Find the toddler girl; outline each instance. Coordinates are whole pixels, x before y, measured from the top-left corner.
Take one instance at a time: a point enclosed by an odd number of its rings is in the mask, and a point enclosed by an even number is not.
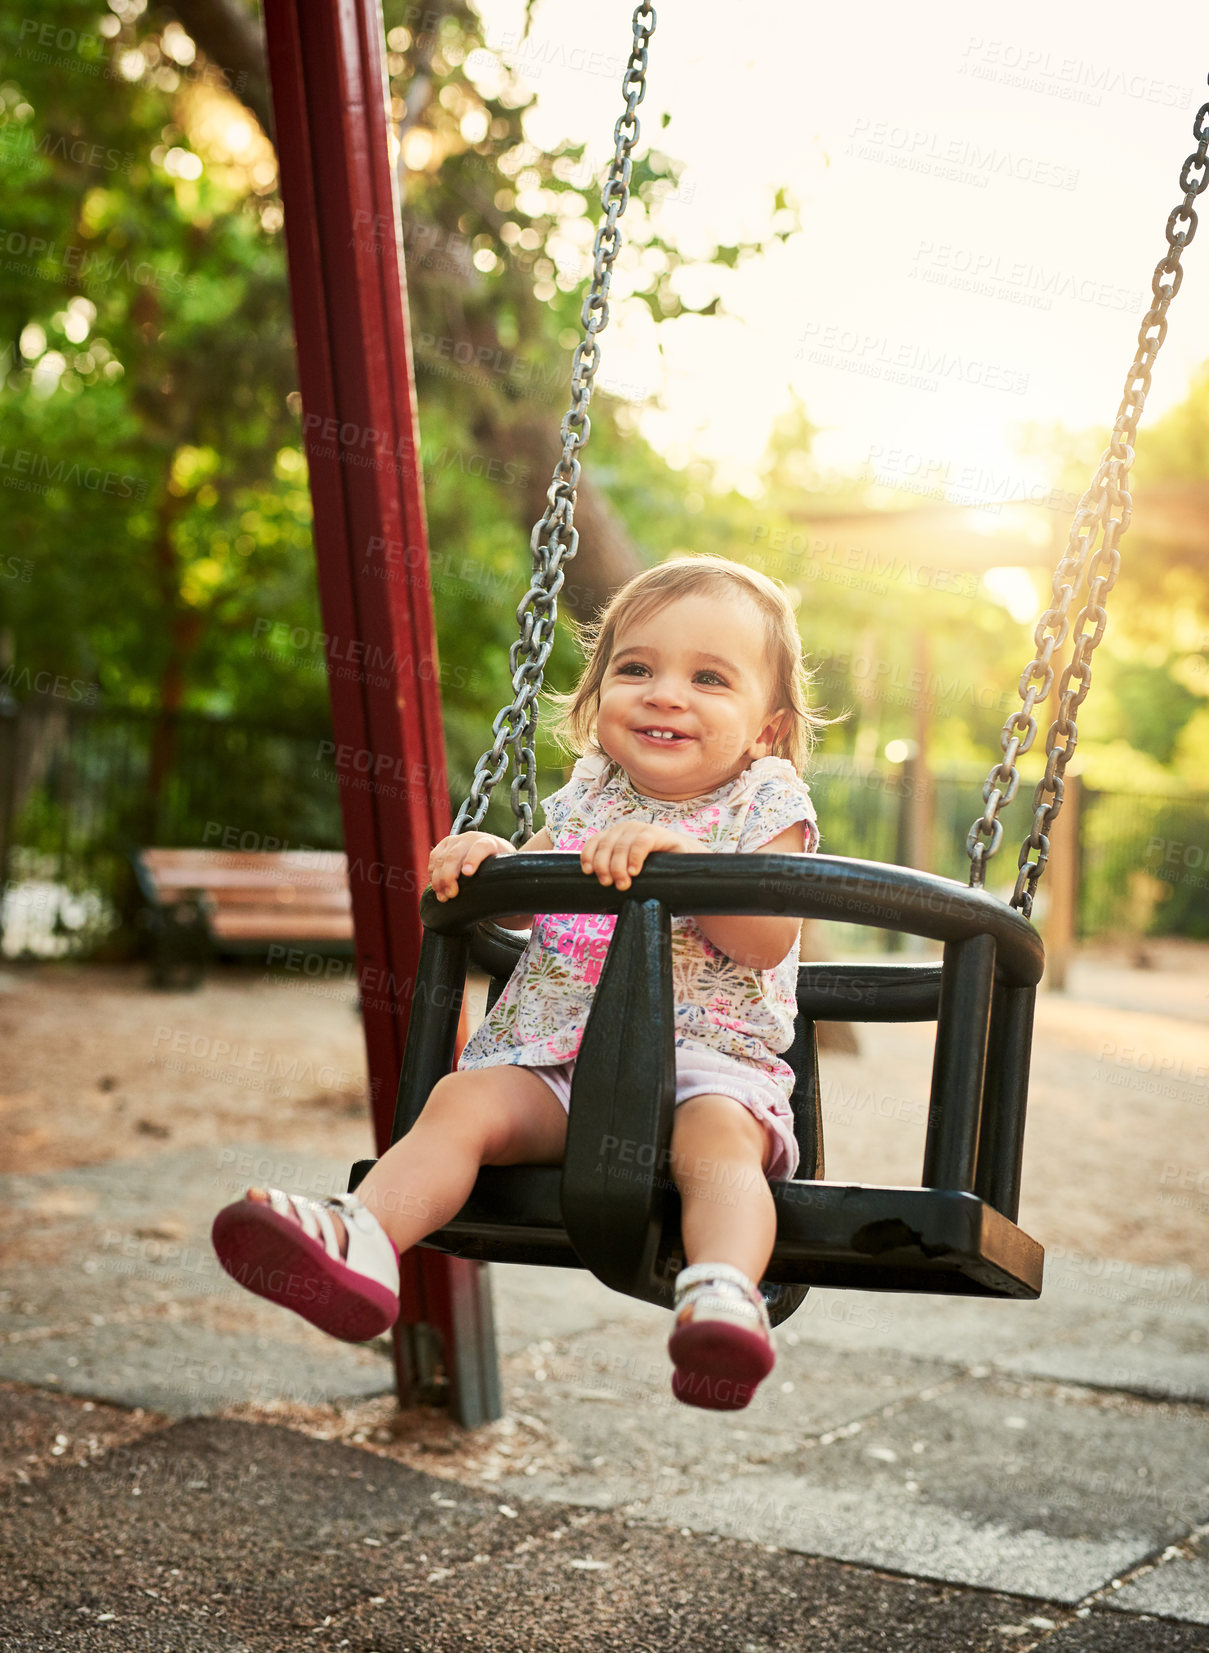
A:
[[[676,558],[635,577],[616,593],[586,638],[590,655],[581,682],[561,703],[560,737],[580,755],[567,784],[544,803],[545,827],[523,847],[576,853],[584,871],[624,891],[651,852],[806,853],[818,846],[807,785],[798,777],[814,733],[795,619],[784,591],[767,577],[716,557]],[[398,1255],[453,1218],[466,1201],[481,1166],[561,1161],[574,1060],[615,920],[599,913],[510,916],[500,922],[532,934],[506,989],[463,1051],[456,1070],[436,1084],[414,1129],[385,1153],[353,1194],[319,1200],[254,1189],[215,1219],[214,1244],[224,1267],[240,1282],[345,1340],[365,1340],[389,1328],[398,1314]],[[757,1288],[773,1249],[775,1212],[767,1179],[792,1177],[798,1159],[791,1112],[792,1069],[777,1055],[791,1044],[800,920],[785,917],[681,916],[672,923],[676,1069],[672,1170],[682,1200],[685,1267],[676,1281],[674,1326],[669,1343],[676,1397],[714,1410],[743,1407],[774,1362],[768,1316]],[[487,857],[513,853],[508,841],[474,830],[445,838],[432,851],[428,874],[437,899],[448,900]]]

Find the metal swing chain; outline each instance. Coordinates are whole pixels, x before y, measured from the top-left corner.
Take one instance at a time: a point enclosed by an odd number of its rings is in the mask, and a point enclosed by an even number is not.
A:
[[[1050,695],[1054,680],[1053,656],[1071,631],[1067,612],[1087,570],[1087,600],[1075,620],[1070,660],[1061,674],[1057,712],[1046,737],[1046,767],[1033,796],[1033,822],[1021,846],[1018,877],[1010,904],[1029,918],[1037,885],[1049,857],[1049,834],[1064,802],[1064,772],[1077,743],[1077,713],[1091,686],[1091,655],[1105,634],[1106,601],[1120,570],[1119,544],[1132,519],[1132,499],[1128,486],[1136,427],[1150,389],[1153,365],[1167,332],[1166,311],[1184,279],[1180,256],[1196,233],[1197,215],[1192,203],[1209,182],[1209,102],[1200,108],[1192,125],[1198,148],[1185,159],[1178,181],[1185,198],[1168,216],[1165,233],[1169,249],[1152,276],[1153,303],[1140,325],[1137,353],[1130,368],[1110,441],[1091,483],[1077,505],[1066,549],[1053,575],[1051,603],[1034,630],[1035,655],[1021,674],[1018,687],[1022,705],[1006,719],[1000,742],[1003,757],[991,768],[982,790],[985,809],[971,827],[965,846],[971,862],[970,887],[983,886],[987,861],[998,851],[1004,830],[997,811],[1015,798],[1020,781],[1015,759],[1031,750],[1038,729],[1033,709]]]
[[[584,336],[575,349],[572,365],[570,406],[561,423],[562,450],[547,495],[547,507],[531,533],[533,572],[530,586],[516,612],[521,634],[509,652],[514,699],[497,714],[493,724],[494,743],[478,760],[469,793],[458,813],[453,829],[457,833],[479,826],[486,812],[492,791],[507,769],[509,749],[516,765],[510,799],[517,826],[511,840],[518,849],[533,834],[533,811],[537,802],[535,741],[538,721],[537,699],[554,639],[558,594],[565,581],[564,565],[576,555],[579,537],[572,520],[581,470],[578,455],[590,436],[589,406],[601,355],[598,340],[609,320],[608,298],[614,262],[623,242],[618,222],[628,205],[633,151],[641,129],[635,112],[646,93],[647,48],[657,20],[653,5],[640,3],[633,15],[633,45],[622,83],[626,109],[614,126],[615,149],[600,201],[606,214],[595,235],[593,275],[580,312]]]

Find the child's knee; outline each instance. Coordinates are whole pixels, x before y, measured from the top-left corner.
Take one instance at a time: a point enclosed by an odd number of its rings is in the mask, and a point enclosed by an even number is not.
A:
[[[749,1144],[763,1150],[763,1127],[750,1110],[735,1098],[725,1095],[704,1093],[690,1097],[676,1108],[673,1129],[673,1149],[680,1147],[690,1153],[697,1142],[708,1141],[716,1146],[724,1142],[733,1151]]]
[[[444,1135],[477,1157],[480,1164],[510,1164],[524,1161],[549,1162],[560,1155],[565,1137],[566,1115],[548,1087],[525,1069],[494,1067],[483,1070],[459,1070],[443,1077],[431,1091],[417,1125]]]
[[[478,1136],[497,1133],[501,1116],[501,1099],[493,1079],[498,1070],[456,1070],[442,1077],[430,1093],[420,1119],[445,1130]]]
[[[443,1076],[432,1089],[421,1113],[419,1123],[430,1127],[438,1126],[444,1129],[456,1128],[471,1121],[481,1110],[481,1097],[477,1094],[481,1088],[474,1084],[476,1074],[455,1071]]]
[[[734,1186],[737,1181],[763,1180],[764,1168],[769,1158],[769,1135],[759,1120],[736,1099],[719,1095],[692,1097],[677,1108],[671,1145],[673,1170],[679,1186],[699,1189],[711,1185]]]

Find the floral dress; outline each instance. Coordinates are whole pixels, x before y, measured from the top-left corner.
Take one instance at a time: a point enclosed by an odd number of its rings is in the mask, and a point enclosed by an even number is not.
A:
[[[603,756],[586,756],[578,760],[566,785],[544,802],[545,823],[556,851],[576,854],[588,840],[621,820],[647,820],[698,839],[704,852],[749,853],[757,851],[796,822],[804,822],[806,852],[818,849],[817,824],[807,785],[786,759],[765,756],[725,786],[691,800],[664,801],[639,794],[619,766]],[[575,1058],[616,920],[611,914],[536,914],[529,941],[496,1005],[462,1050],[459,1070],[507,1064],[541,1067],[563,1064]],[[690,915],[672,918],[672,959],[677,1053],[704,1050],[756,1066],[789,1098],[794,1080],[792,1069],[777,1055],[791,1045],[796,1007],[797,944],[773,970],[758,970],[739,964],[714,947]]]

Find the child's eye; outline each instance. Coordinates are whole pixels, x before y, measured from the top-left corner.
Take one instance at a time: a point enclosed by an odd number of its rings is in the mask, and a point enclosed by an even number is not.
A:
[[[644,663],[636,661],[626,661],[615,667],[615,674],[619,676],[630,675],[628,676],[650,675],[650,670]],[[703,669],[694,675],[694,681],[726,687],[729,683],[720,673],[712,669]]]

